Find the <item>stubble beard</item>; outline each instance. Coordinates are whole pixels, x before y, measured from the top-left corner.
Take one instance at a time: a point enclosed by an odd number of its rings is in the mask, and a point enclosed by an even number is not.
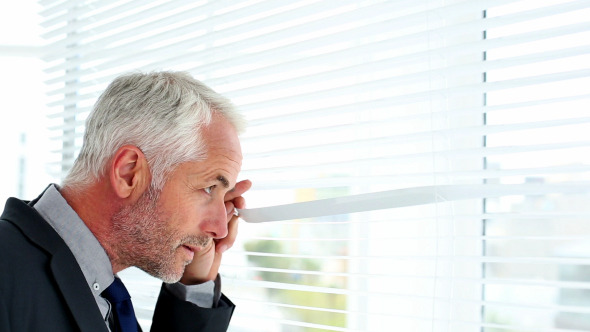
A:
[[[202,236],[184,235],[179,232],[169,228],[166,220],[169,220],[158,207],[160,192],[151,186],[138,200],[134,205],[125,207],[113,216],[114,232],[117,246],[116,255],[117,262],[124,266],[134,266],[159,279],[166,283],[174,283],[180,280],[186,267],[192,260],[180,260],[177,254],[182,245],[189,245],[197,247],[203,247],[208,244],[209,238]]]

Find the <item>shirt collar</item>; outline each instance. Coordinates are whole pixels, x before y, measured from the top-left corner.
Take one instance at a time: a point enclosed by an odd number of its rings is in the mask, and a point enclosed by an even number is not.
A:
[[[61,237],[72,252],[80,267],[100,309],[105,314],[108,310],[108,305],[99,294],[114,281],[114,276],[109,258],[100,243],[86,225],[59,192],[57,185],[51,184],[40,198],[34,207],[55,230]]]

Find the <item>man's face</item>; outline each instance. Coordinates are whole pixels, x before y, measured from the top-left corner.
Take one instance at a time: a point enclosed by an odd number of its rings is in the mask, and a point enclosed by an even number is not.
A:
[[[187,162],[179,165],[169,176],[163,189],[157,192],[151,188],[143,194],[134,205],[124,208],[114,216],[116,234],[121,245],[118,251],[120,261],[128,265],[135,266],[158,278],[170,283],[178,281],[183,275],[185,266],[192,261],[194,253],[206,246],[212,239],[225,237],[227,233],[227,216],[224,200],[225,194],[235,186],[241,166],[242,156],[239,141],[234,129],[225,119],[215,115],[211,124],[202,132],[207,146],[207,159],[197,162]]]

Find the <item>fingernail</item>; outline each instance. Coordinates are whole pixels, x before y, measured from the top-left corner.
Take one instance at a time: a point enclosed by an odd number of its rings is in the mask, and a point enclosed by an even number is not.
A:
[[[225,253],[223,252],[227,251],[228,247],[227,245],[221,245],[218,250],[219,253]]]

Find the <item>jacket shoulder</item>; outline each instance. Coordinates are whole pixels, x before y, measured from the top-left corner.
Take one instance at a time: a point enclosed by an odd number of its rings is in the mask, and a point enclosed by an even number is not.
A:
[[[0,317],[4,321],[0,326],[0,332],[9,331],[46,331],[48,324],[61,331],[71,331],[78,330],[63,294],[59,289],[52,266],[53,255],[50,249],[53,247],[63,251],[65,245],[50,225],[25,203],[20,201],[8,204],[0,220],[0,277]],[[69,262],[76,263],[73,257]]]

